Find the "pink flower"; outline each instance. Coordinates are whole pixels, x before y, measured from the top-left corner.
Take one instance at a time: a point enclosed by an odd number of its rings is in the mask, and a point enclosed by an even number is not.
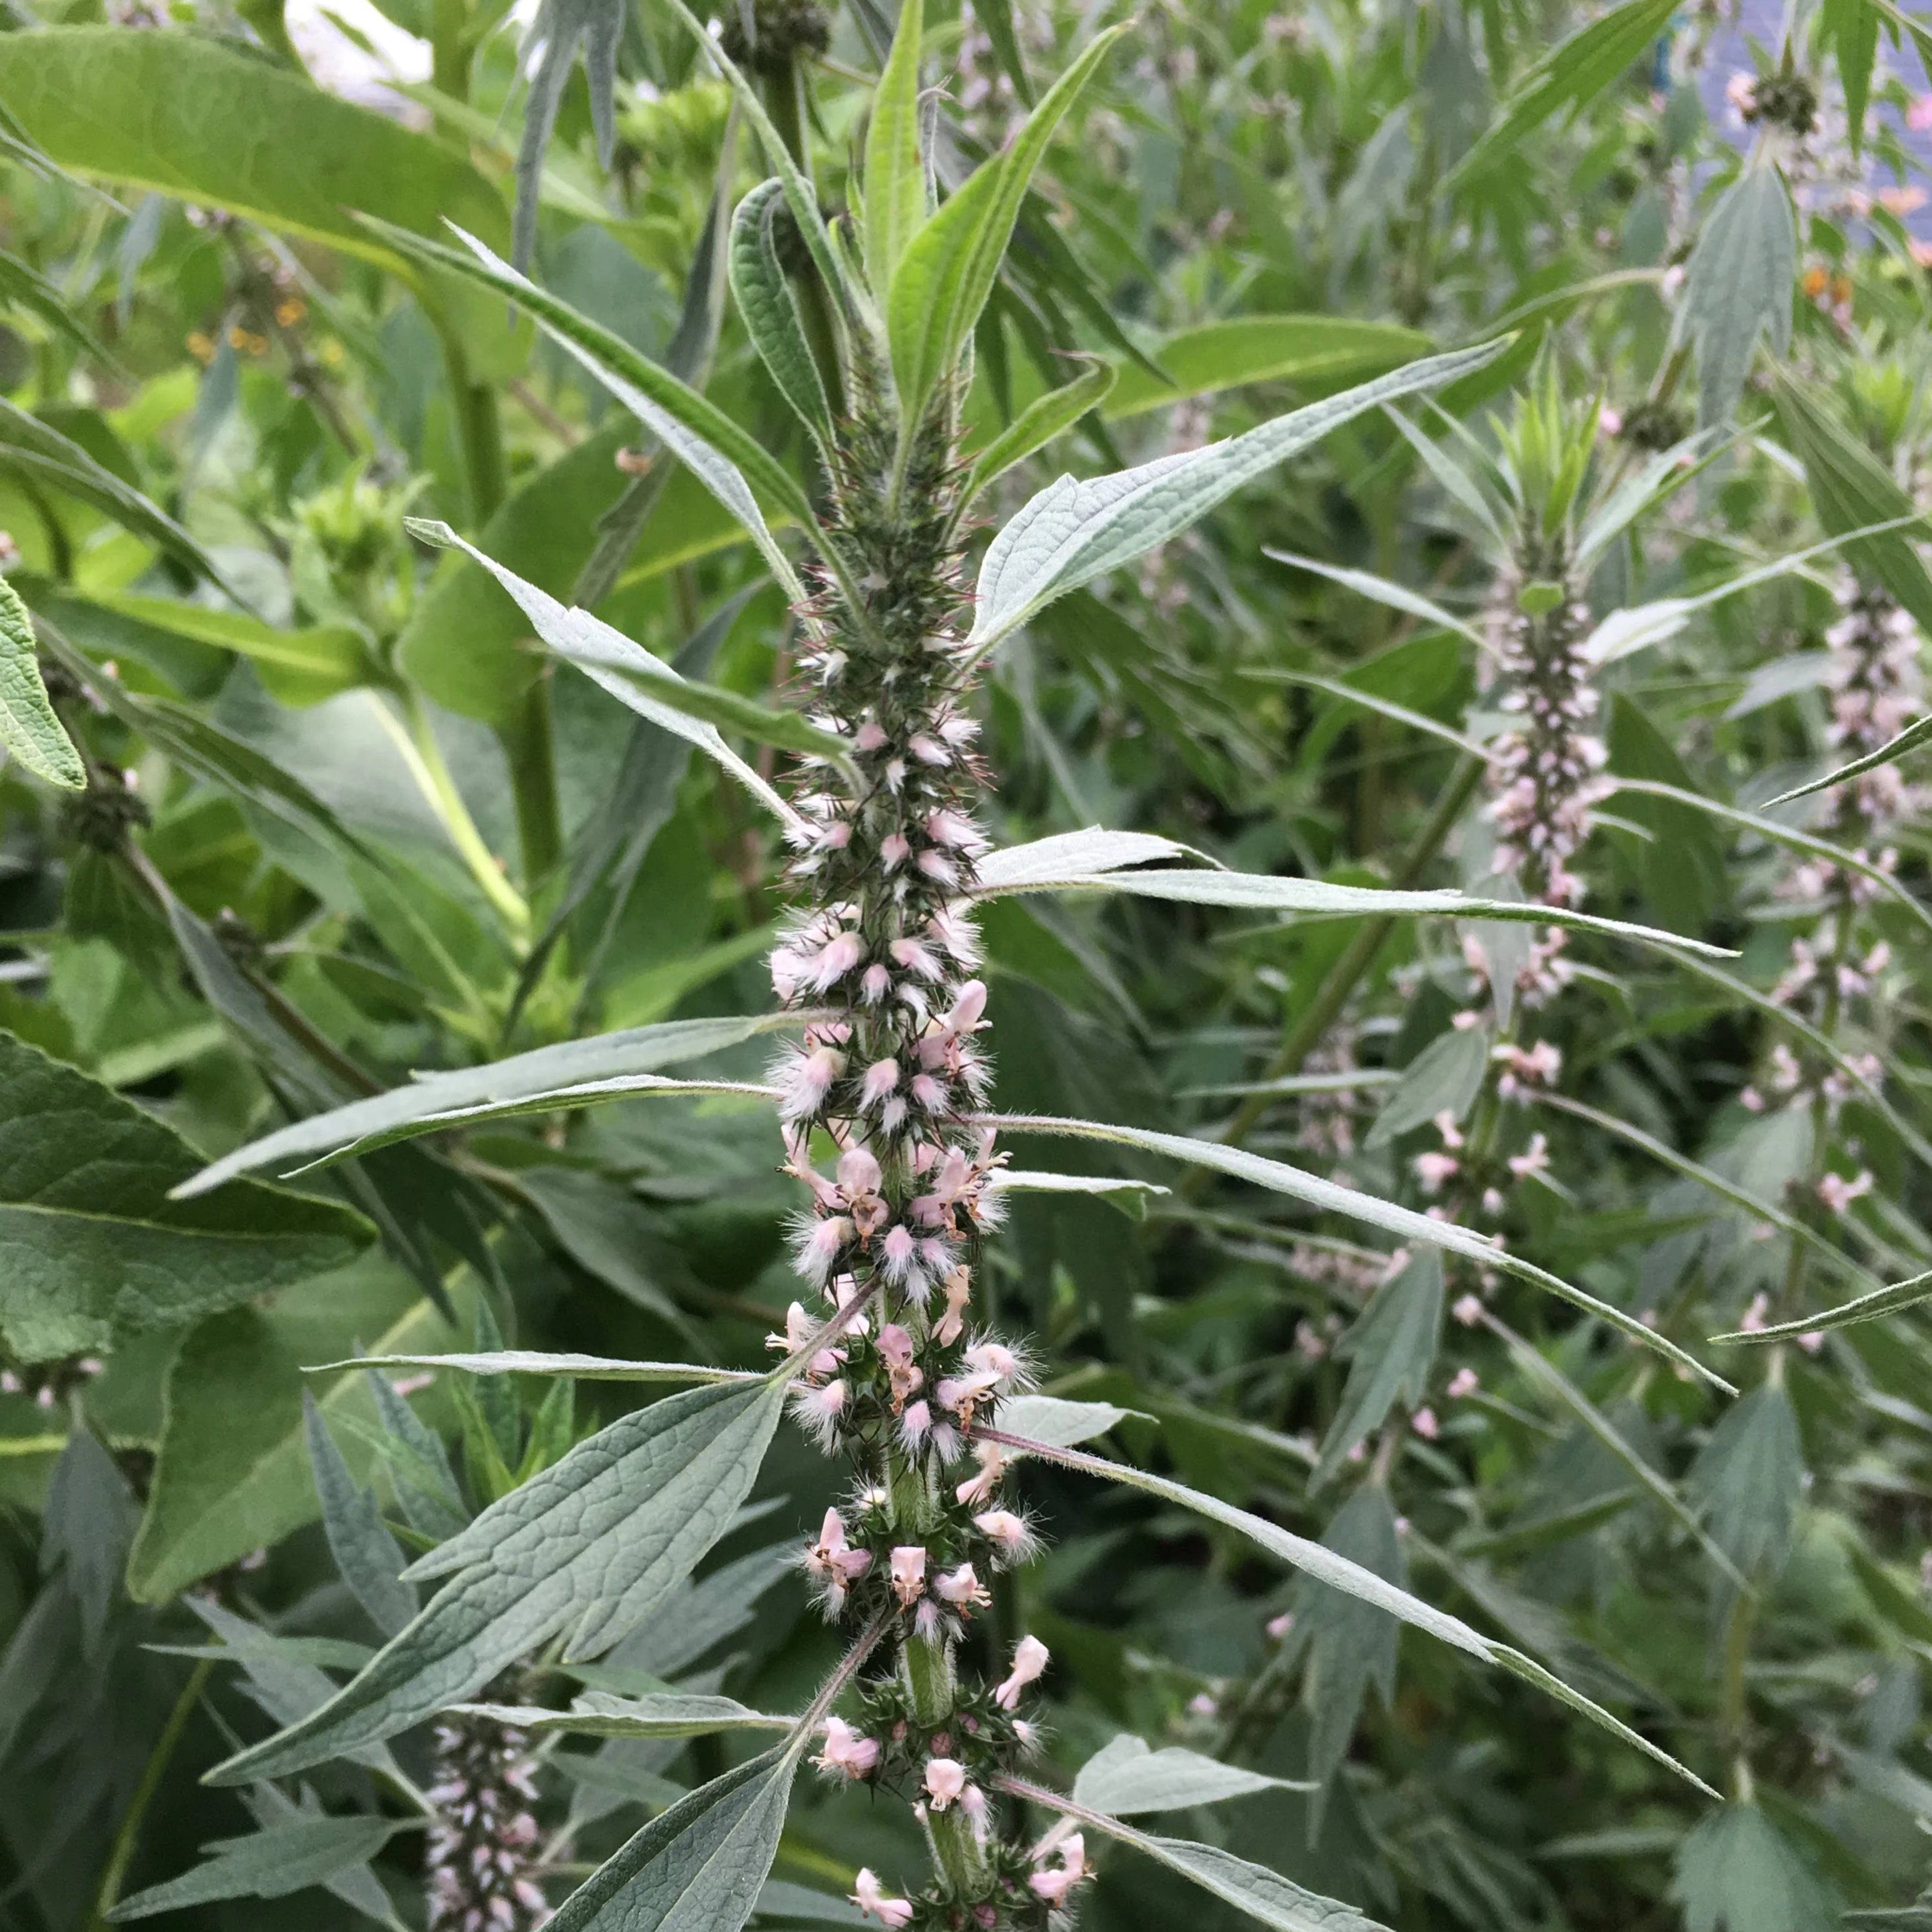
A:
[[[856,1876],[854,1892],[849,1896],[863,1916],[877,1918],[884,1926],[895,1930],[907,1926],[914,1915],[914,1906],[909,1899],[887,1897],[883,1892],[878,1879],[869,1868],[862,1868]]]
[[[952,1571],[942,1573],[934,1579],[932,1587],[934,1595],[964,1614],[991,1601],[990,1595],[978,1579],[973,1564],[970,1562],[962,1564]]]
[[[959,1483],[956,1490],[956,1499],[964,1506],[988,1500],[1003,1476],[1005,1466],[1005,1454],[999,1445],[986,1442],[974,1444],[974,1454],[980,1466],[977,1474]]]
[[[1023,1561],[1035,1546],[1036,1538],[1024,1519],[1010,1510],[997,1508],[974,1516],[974,1525],[994,1545],[1006,1562]]]
[[[1460,1400],[1473,1394],[1479,1386],[1479,1377],[1472,1369],[1465,1366],[1458,1370],[1448,1384],[1446,1390],[1447,1396],[1452,1400]]]
[[[866,1070],[862,1083],[861,1105],[869,1109],[896,1090],[901,1076],[898,1062],[893,1058],[884,1058],[872,1063]]]
[[[1432,1409],[1426,1406],[1414,1412],[1410,1419],[1412,1428],[1425,1440],[1433,1441],[1439,1433],[1439,1425]]]
[[[806,1551],[804,1561],[808,1571],[821,1581],[828,1609],[836,1615],[842,1606],[848,1585],[868,1570],[873,1560],[871,1550],[853,1547],[848,1543],[846,1528],[836,1508],[827,1509],[818,1543]]]
[[[1285,1641],[1293,1629],[1295,1619],[1292,1612],[1283,1612],[1269,1619],[1264,1627],[1265,1634],[1273,1641],[1277,1642]]]
[[[958,1799],[968,1786],[964,1765],[950,1757],[938,1756],[928,1759],[925,1767],[922,1782],[934,1811],[944,1811]]]
[[[1874,1184],[1874,1177],[1868,1169],[1850,1180],[1834,1172],[1826,1173],[1816,1184],[1820,1200],[1835,1214],[1844,1215],[1852,1201],[1870,1192]]]
[[[1484,1312],[1484,1304],[1478,1296],[1472,1293],[1460,1297],[1451,1309],[1452,1317],[1460,1324],[1466,1327],[1473,1327],[1480,1321]]]
[[[1040,1678],[1051,1659],[1048,1648],[1030,1634],[1023,1637],[1016,1648],[1010,1674],[994,1688],[994,1699],[1002,1709],[1010,1712],[1016,1708],[1022,1691]]]
[[[899,1546],[892,1549],[890,1557],[892,1586],[901,1606],[910,1608],[925,1592],[928,1554],[923,1546]]]
[[[1428,1150],[1416,1156],[1412,1165],[1424,1188],[1431,1194],[1439,1191],[1443,1184],[1460,1171],[1460,1163],[1454,1155],[1442,1151]]]
[[[814,1762],[819,1768],[848,1780],[859,1780],[870,1775],[878,1763],[881,1748],[878,1741],[862,1734],[836,1715],[825,1720],[825,1746]]]
[[[1060,1845],[1061,1863],[1058,1868],[1043,1868],[1029,1876],[1030,1888],[1050,1906],[1058,1908],[1064,1904],[1068,1892],[1088,1874],[1082,1834],[1071,1834]]]

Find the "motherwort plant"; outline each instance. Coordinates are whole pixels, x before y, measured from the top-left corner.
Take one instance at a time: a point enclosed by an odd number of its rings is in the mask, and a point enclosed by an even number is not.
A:
[[[1042,1456],[1194,1509],[1285,1561],[1571,1703],[1662,1756],[1534,1663],[1357,1565],[1220,1499],[1078,1449],[1120,1412],[1032,1395],[1034,1346],[988,1321],[982,1252],[1010,1189],[1095,1185],[1004,1166],[1001,1126],[1120,1142],[1209,1166],[1406,1240],[1486,1257],[1692,1366],[1672,1345],[1472,1233],[1269,1161],[1151,1130],[989,1112],[988,988],[977,975],[975,904],[990,893],[1076,889],[1336,916],[1531,912],[1522,905],[1164,867],[1181,849],[1150,836],[1090,831],[992,850],[973,688],[988,656],[1046,604],[1174,538],[1232,492],[1345,421],[1483,365],[1490,345],[1432,358],[1234,436],[1085,482],[1063,476],[1030,499],[968,570],[970,505],[981,490],[1090,410],[1112,378],[1105,368],[1039,398],[983,448],[963,446],[974,333],[1048,138],[1115,34],[1090,42],[1005,148],[932,206],[934,172],[920,140],[922,13],[908,0],[872,108],[849,214],[825,221],[817,188],[729,60],[689,18],[774,170],[730,224],[729,278],[746,331],[818,459],[809,484],[706,399],[464,238],[466,252],[388,232],[392,244],[512,299],[616,396],[736,518],[791,602],[802,706],[794,711],[694,683],[584,611],[566,608],[439,525],[418,534],[465,549],[515,598],[544,644],[636,712],[698,746],[782,825],[796,914],[770,960],[778,1012],[633,1031],[616,1077],[546,1084],[542,1052],[306,1120],[208,1168],[195,1190],[304,1148],[326,1155],[499,1117],[631,1097],[730,1091],[768,1101],[800,1203],[795,1259],[802,1279],[767,1371],[484,1352],[441,1364],[694,1385],[622,1417],[503,1495],[411,1566],[442,1587],[360,1674],[317,1709],[230,1761],[224,1780],[280,1778],[426,1722],[478,1723],[478,1690],[514,1664],[595,1658],[644,1622],[732,1526],[788,1408],[850,1478],[800,1552],[844,1658],[804,1713],[766,1718],[721,1699],[640,1698],[587,1712],[514,1712],[519,1729],[648,1736],[776,1728],[781,1740],[673,1804],[582,1883],[551,1921],[564,1932],[661,1926],[735,1932],[758,1905],[799,1766],[898,1795],[916,1810],[931,1854],[927,1872],[857,1874],[858,1908],[890,1928],[1039,1928],[1072,1903],[1100,1836],[1125,1839],[1272,1926],[1348,1912],[1220,1850],[1142,1833],[1107,1808],[1104,1780],[1060,1798],[1028,1774],[1046,1646],[1024,1634],[987,1670],[974,1634],[998,1571],[1026,1562],[1036,1538],[1012,1484],[1015,1463]],[[764,1034],[785,1036],[767,1084],[668,1076],[662,1066]],[[727,746],[720,728],[799,755],[789,798]],[[776,537],[765,507],[782,510],[808,551],[801,566]],[[831,324],[828,350],[803,326],[800,287]],[[1580,920],[1559,896],[1537,919]]]

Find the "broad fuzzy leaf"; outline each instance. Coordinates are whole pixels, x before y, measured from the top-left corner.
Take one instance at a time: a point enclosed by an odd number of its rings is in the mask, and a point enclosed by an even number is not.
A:
[[[1155,1750],[1138,1736],[1123,1732],[1087,1760],[1076,1778],[1072,1796],[1076,1803],[1116,1817],[1210,1804],[1287,1786],[1287,1781],[1216,1760],[1176,1745]]]
[[[754,346],[782,396],[823,448],[832,433],[832,411],[806,334],[795,297],[781,263],[772,226],[783,201],[783,184],[772,178],[754,188],[740,205],[732,220],[728,254],[729,284]]]
[[[728,1526],[754,1480],[782,1409],[780,1387],[702,1388],[674,1396],[610,1424],[496,1504],[406,1573],[412,1578],[452,1577],[418,1616],[326,1706],[280,1734],[228,1760],[213,1774],[220,1783],[284,1775],[404,1729],[469,1696],[508,1664],[560,1636],[568,1655],[590,1656],[614,1643],[694,1568]]]
[[[1053,600],[1136,558],[1187,528],[1240,488],[1359,415],[1406,395],[1432,388],[1486,365],[1505,345],[1494,343],[1413,362],[1400,370],[1276,419],[1237,437],[1083,483],[1064,476],[1030,501],[994,539],[981,567],[971,643],[986,651]]]
[[[0,1031],[0,1340],[16,1358],[32,1363],[88,1352],[142,1331],[177,1325],[345,1263],[370,1243],[374,1230],[348,1209],[249,1182],[215,1202],[181,1202],[170,1192],[196,1172],[200,1156],[166,1125],[93,1079]]]
[[[1767,1579],[1780,1570],[1792,1546],[1805,1475],[1802,1444],[1792,1401],[1781,1385],[1767,1382],[1726,1412],[1689,1474],[1688,1486],[1702,1504],[1712,1536],[1745,1574]]]
[[[460,1713],[514,1726],[535,1735],[562,1732],[608,1737],[674,1738],[716,1734],[720,1732],[790,1730],[796,1725],[796,1718],[754,1712],[730,1697],[671,1691],[627,1699],[592,1690],[577,1698],[568,1712],[513,1705],[464,1705],[455,1707]]]
[[[1472,1104],[1480,1087],[1489,1060],[1489,1036],[1480,1027],[1450,1028],[1428,1045],[1404,1070],[1379,1110],[1364,1144],[1370,1151],[1446,1113],[1459,1122]]]
[[[1319,1484],[1332,1480],[1345,1457],[1378,1426],[1398,1400],[1412,1409],[1421,1403],[1438,1341],[1444,1292],[1441,1255],[1432,1248],[1414,1256],[1396,1274],[1381,1284],[1336,1348],[1336,1356],[1351,1363],[1349,1377],[1311,1481]]]
[[[1699,375],[1700,427],[1713,429],[1728,419],[1740,398],[1751,359],[1761,339],[1780,356],[1789,345],[1798,267],[1797,228],[1787,190],[1778,169],[1767,162],[1748,166],[1722,196],[1706,222],[1688,266],[1678,326],[1695,344]]]
[[[10,584],[0,579],[0,749],[35,776],[64,790],[85,790],[87,776],[79,754],[53,710],[38,668],[36,641],[28,612]]]
[[[1670,1895],[1682,1910],[1686,1932],[1829,1932],[1838,1917],[1827,1892],[1798,1851],[1754,1803],[1732,1803],[1701,1820],[1678,1847]]]

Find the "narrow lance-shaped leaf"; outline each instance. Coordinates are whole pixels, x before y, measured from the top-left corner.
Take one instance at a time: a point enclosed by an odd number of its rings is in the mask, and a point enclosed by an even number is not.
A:
[[[890,52],[874,95],[866,143],[863,182],[865,250],[867,273],[875,290],[886,290],[908,243],[926,218],[926,181],[919,136],[919,70],[924,25],[922,0],[902,0]]]
[[[606,329],[526,279],[465,230],[452,228],[467,254],[372,220],[368,224],[400,251],[496,291],[533,316],[546,335],[642,422],[692,472],[748,533],[789,598],[804,602],[805,588],[769,526],[753,493],[754,485],[809,532],[816,531],[816,520],[799,482],[755,439],[691,387]]]
[[[534,1736],[564,1733],[621,1738],[686,1738],[730,1732],[790,1731],[796,1726],[796,1717],[754,1711],[728,1696],[673,1691],[630,1699],[591,1690],[578,1697],[568,1711],[548,1710],[518,1705],[460,1705],[452,1708],[458,1713],[515,1726]]]
[[[1042,1115],[986,1114],[971,1118],[1005,1132],[1060,1134],[1139,1147],[1191,1164],[1208,1167],[1301,1201],[1319,1210],[1378,1227],[1403,1240],[1436,1246],[1555,1294],[1674,1361],[1726,1394],[1736,1393],[1730,1384],[1678,1346],[1632,1316],[1457,1223],[1438,1220],[1238,1148],[1136,1127]]]
[[[211,1777],[222,1784],[286,1774],[401,1730],[468,1696],[510,1664],[560,1636],[567,1656],[591,1656],[614,1643],[688,1574],[728,1528],[754,1480],[782,1409],[783,1387],[770,1384],[699,1388],[673,1396],[613,1423],[491,1507],[406,1573],[412,1579],[450,1576],[453,1579],[362,1673],[311,1715],[221,1765]]]
[[[1036,398],[976,456],[961,497],[962,505],[969,504],[990,482],[1059,436],[1104,400],[1116,381],[1117,370],[1111,363],[1096,362],[1072,381]]]
[[[606,1358],[576,1353],[504,1349],[478,1352],[365,1354],[342,1361],[306,1365],[307,1373],[328,1373],[349,1368],[452,1370],[483,1376],[521,1374],[617,1382],[749,1384],[766,1379],[760,1372],[698,1364]]]
[[[299,1120],[249,1143],[202,1168],[175,1190],[184,1199],[207,1192],[239,1174],[302,1161],[318,1154],[371,1140],[398,1126],[500,1101],[512,1101],[590,1080],[642,1074],[731,1047],[766,1033],[790,1028],[810,1016],[788,1013],[668,1022],[542,1047],[486,1065],[425,1076],[400,1088]]]
[[[1932,741],[1932,716],[1916,721],[1888,742],[1868,754],[1832,771],[1821,778],[1783,794],[1768,802],[1771,806],[1780,806],[1822,792],[1897,760]]]
[[[418,1607],[415,1590],[400,1578],[406,1562],[400,1546],[384,1521],[374,1491],[358,1484],[340,1454],[318,1405],[308,1390],[303,1390],[304,1425],[328,1541],[345,1582],[374,1624],[387,1636],[394,1636],[416,1616]]]
[[[79,791],[86,788],[86,773],[80,755],[52,707],[38,666],[36,643],[29,615],[12,586],[0,578],[0,748],[37,777],[64,790]]]
[[[845,753],[843,741],[811,725],[796,713],[765,706],[713,687],[691,683],[666,663],[587,611],[563,604],[493,560],[442,524],[410,519],[410,533],[440,547],[459,549],[490,573],[523,610],[545,644],[580,668],[629,708],[704,751],[786,823],[796,817],[791,807],[767,781],[727,746],[712,719],[722,718],[770,742],[809,755],[840,758]]]
[[[123,1900],[105,1915],[111,1922],[121,1923],[194,1906],[242,1898],[278,1898],[323,1882],[350,1867],[365,1862],[409,1821],[374,1815],[299,1817],[246,1837],[215,1840],[206,1846],[207,1861],[176,1880],[139,1892]]]
[[[916,233],[893,272],[886,308],[892,374],[898,389],[902,421],[908,429],[922,418],[928,401],[958,363],[994,286],[1030,184],[1059,122],[1114,41],[1127,29],[1121,24],[1097,34],[1045,95],[1006,152],[986,162]]]
[[[818,369],[806,338],[794,295],[779,259],[772,226],[783,198],[782,184],[774,178],[754,188],[740,205],[732,220],[728,255],[730,286],[753,344],[781,394],[823,448],[832,434],[832,414]]]
[[[1388,1932],[1388,1928],[1341,1901],[1310,1892],[1271,1868],[1255,1864],[1216,1846],[1145,1833],[1098,1808],[1072,1801],[1016,1778],[1000,1780],[1003,1789],[1116,1840],[1174,1870],[1274,1932]]]
[[[1709,1338],[1713,1342],[1751,1345],[1769,1344],[1852,1325],[1904,1311],[1932,1298],[1932,1272],[1927,1272],[1878,1289],[1838,1306],[1780,1324],[1717,1334]]]
[[[1368,1604],[1484,1664],[1498,1666],[1550,1693],[1708,1794],[1717,1796],[1706,1784],[1660,1748],[1559,1679],[1525,1654],[1485,1637],[1465,1622],[1431,1605],[1339,1553],[1208,1493],[1134,1467],[1070,1448],[1058,1448],[994,1429],[980,1431],[984,1438],[1022,1451],[1041,1455],[1064,1466],[1139,1490],[1235,1530],[1309,1577]]]
[[[1412,363],[1400,370],[1280,418],[1234,438],[1084,483],[1064,476],[1030,501],[993,540],[981,568],[971,644],[986,651],[1052,600],[1142,555],[1186,529],[1236,490],[1360,414],[1403,396],[1432,388],[1484,367],[1508,346],[1500,340]]]
[[[1036,876],[1015,885],[997,874],[989,885],[982,874],[977,891],[982,898],[1044,890],[1115,891],[1144,897],[1225,908],[1268,911],[1305,918],[1432,915],[1534,925],[1555,925],[1712,958],[1736,957],[1734,952],[1688,936],[1540,902],[1470,898],[1450,889],[1404,890],[1363,886],[1314,880],[1238,873],[1220,870],[1123,869],[1084,875],[1070,871],[1058,877]]]

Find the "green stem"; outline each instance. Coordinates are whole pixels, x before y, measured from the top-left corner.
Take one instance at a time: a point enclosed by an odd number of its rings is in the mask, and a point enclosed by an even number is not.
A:
[[[400,721],[379,704],[377,712],[424,796],[430,803],[488,899],[520,944],[528,938],[530,921],[529,906],[505,877],[496,857],[483,838],[460,795],[422,704],[413,692],[406,692],[400,700],[405,718]]]
[[[142,1824],[212,1671],[212,1661],[205,1659],[195,1664],[154,1746],[118,1828],[86,1932],[109,1932],[109,1914],[120,1899],[122,1884],[137,1847]]]
[[[1318,1046],[1373,963],[1397,922],[1393,916],[1378,916],[1364,920],[1304,1008],[1290,1026],[1279,1049],[1259,1078],[1265,1084],[1298,1072],[1309,1054]],[[1412,886],[1432,861],[1480,783],[1486,766],[1481,760],[1468,756],[1458,766],[1427,820],[1399,862],[1390,884],[1399,890]],[[1222,1144],[1239,1145],[1269,1106],[1274,1096],[1259,1092],[1247,1096],[1221,1134]],[[1206,1183],[1206,1171],[1195,1169],[1183,1181],[1183,1196],[1192,1198]]]
[[[559,806],[550,680],[546,674],[532,684],[511,722],[499,730],[508,762],[526,891],[534,898],[558,867],[563,854],[563,837]]]

